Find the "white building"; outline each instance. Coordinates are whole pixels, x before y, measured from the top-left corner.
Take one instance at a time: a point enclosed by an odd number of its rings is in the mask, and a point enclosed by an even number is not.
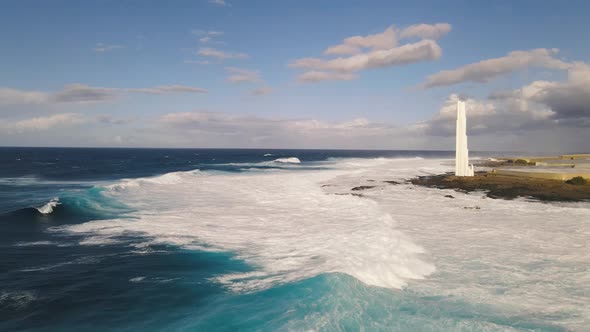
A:
[[[462,101],[458,101],[457,106],[456,135],[456,151],[455,174],[457,176],[474,176],[474,166],[469,164],[469,154],[467,146],[466,123],[465,102]]]

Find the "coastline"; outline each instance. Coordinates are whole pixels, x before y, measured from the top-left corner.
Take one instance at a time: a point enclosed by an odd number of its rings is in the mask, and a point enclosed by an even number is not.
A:
[[[415,185],[433,188],[446,189],[454,189],[461,192],[470,192],[480,190],[486,191],[486,195],[491,198],[512,199],[520,197],[527,197],[536,199],[541,201],[552,202],[560,201],[565,202],[579,202],[590,201],[590,185],[572,185],[558,180],[535,178],[513,176],[497,174],[486,172],[476,172],[475,177],[458,177],[450,173],[435,175],[421,176],[412,179],[408,181]]]

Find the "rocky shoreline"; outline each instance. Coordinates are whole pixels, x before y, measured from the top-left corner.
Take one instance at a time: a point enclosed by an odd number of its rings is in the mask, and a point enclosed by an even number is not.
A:
[[[474,177],[457,177],[450,173],[430,176],[422,176],[410,180],[411,184],[428,187],[443,189],[454,189],[461,192],[468,192],[480,190],[486,191],[488,197],[492,198],[513,199],[519,197],[527,197],[537,199],[541,201],[560,201],[571,202],[590,201],[590,185],[575,185],[556,180],[520,177],[501,175],[484,172],[477,172]]]

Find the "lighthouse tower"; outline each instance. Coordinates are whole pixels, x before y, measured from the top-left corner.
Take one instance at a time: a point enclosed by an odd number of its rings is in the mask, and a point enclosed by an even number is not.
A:
[[[469,155],[467,146],[466,123],[465,102],[461,101],[458,101],[457,106],[456,134],[456,150],[455,173],[456,176],[474,176],[474,170],[473,165],[469,165]]]

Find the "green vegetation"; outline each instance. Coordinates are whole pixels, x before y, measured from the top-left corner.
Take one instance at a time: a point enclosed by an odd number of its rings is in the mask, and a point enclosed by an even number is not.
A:
[[[588,184],[588,180],[580,176],[576,176],[569,180],[565,181],[567,184],[576,185],[586,185]]]

